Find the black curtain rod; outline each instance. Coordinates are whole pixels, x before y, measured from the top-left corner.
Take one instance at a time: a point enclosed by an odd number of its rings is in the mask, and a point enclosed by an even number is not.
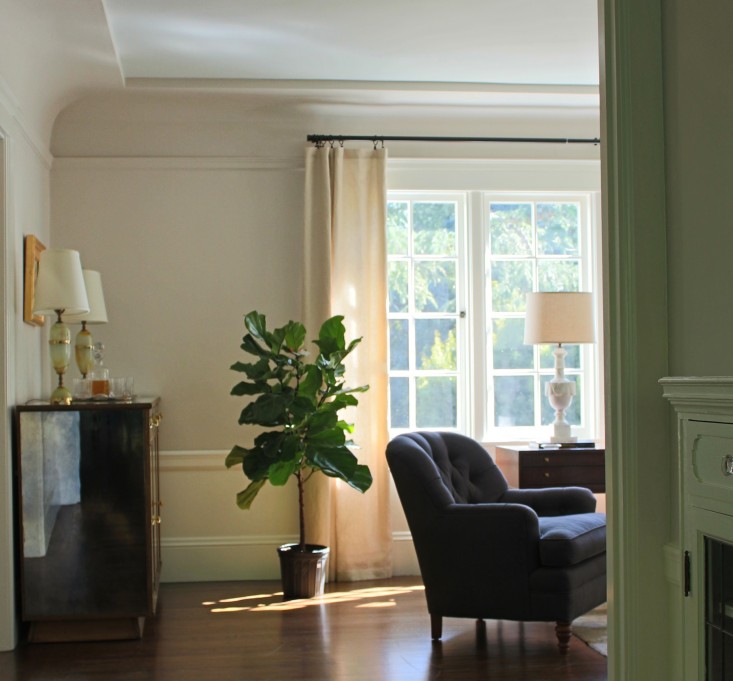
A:
[[[549,138],[533,137],[529,138],[523,137],[461,137],[447,136],[443,137],[417,136],[381,136],[375,135],[371,136],[363,135],[333,135],[309,134],[306,140],[319,146],[328,143],[342,143],[348,141],[370,141],[376,145],[388,141],[411,141],[434,142],[499,142],[522,143],[586,144],[600,145],[600,138]]]

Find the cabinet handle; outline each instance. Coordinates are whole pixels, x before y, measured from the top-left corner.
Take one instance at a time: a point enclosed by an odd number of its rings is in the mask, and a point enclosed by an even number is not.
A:
[[[728,476],[733,475],[733,455],[728,455],[722,458],[722,468],[724,475]]]
[[[544,457],[544,461],[545,463],[549,463],[550,461],[549,457]]]
[[[549,472],[545,472],[544,475],[544,477],[548,479],[550,478],[550,474]]]

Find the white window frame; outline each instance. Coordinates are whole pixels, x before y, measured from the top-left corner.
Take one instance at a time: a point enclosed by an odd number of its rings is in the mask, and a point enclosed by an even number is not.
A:
[[[471,337],[466,320],[466,311],[469,305],[468,296],[470,289],[467,272],[470,268],[466,266],[468,259],[466,244],[468,229],[468,220],[466,200],[466,192],[441,192],[425,191],[397,192],[389,191],[388,202],[410,201],[439,202],[456,203],[456,313],[416,313],[414,309],[414,300],[410,297],[408,313],[388,313],[388,320],[416,318],[422,319],[454,317],[456,321],[456,338],[457,354],[455,371],[420,370],[416,368],[414,354],[410,352],[409,369],[389,371],[389,377],[402,377],[410,379],[410,409],[408,427],[390,428],[391,436],[420,429],[416,422],[416,401],[415,379],[421,376],[456,376],[456,392],[457,410],[455,427],[440,427],[439,430],[465,432],[465,425],[469,420],[468,409],[470,402],[469,380],[469,353],[467,349],[471,344]],[[435,260],[437,256],[427,255],[423,256],[415,255],[410,251],[406,257],[388,255],[388,262],[407,260],[418,261],[423,260]],[[411,324],[409,335],[409,347],[414,348],[414,328]],[[410,290],[413,290],[411,273],[410,277],[411,283]]]
[[[574,426],[574,434],[602,441],[605,437],[603,396],[602,281],[600,175],[600,161],[592,159],[404,159],[391,157],[387,167],[389,199],[400,194],[464,193],[466,200],[466,213],[469,225],[465,245],[468,266],[466,274],[467,284],[464,297],[466,316],[461,322],[465,329],[467,355],[461,369],[464,379],[464,391],[459,393],[458,400],[464,399],[467,407],[459,418],[457,430],[486,443],[515,442],[547,440],[550,426],[530,428],[494,428],[489,424],[489,399],[473,399],[472,395],[487,395],[489,359],[485,350],[490,319],[487,310],[485,270],[486,231],[484,223],[487,197],[531,195],[552,198],[559,196],[582,196],[587,203],[587,216],[591,230],[587,242],[588,288],[594,295],[596,343],[582,347],[586,369],[583,393],[586,397],[595,396],[594,405],[591,409],[584,405],[585,426],[582,431]],[[391,436],[406,429],[390,430]]]
[[[482,192],[480,198],[481,214],[472,227],[481,230],[483,261],[481,265],[484,294],[490,285],[489,218],[489,204],[494,203],[578,203],[580,207],[579,258],[581,262],[580,291],[592,291],[597,298],[599,289],[596,285],[594,274],[598,269],[594,253],[594,234],[593,195],[589,192]],[[483,314],[484,322],[478,330],[483,332],[482,344],[483,352],[483,370],[477,377],[476,395],[484,395],[483,408],[475,416],[477,423],[476,431],[492,441],[533,440],[546,440],[550,427],[533,425],[508,427],[497,426],[493,422],[494,392],[493,383],[488,377],[504,375],[554,375],[554,369],[541,369],[538,365],[538,347],[533,347],[535,368],[531,370],[493,370],[493,356],[491,342],[493,314],[488,296],[484,295]],[[593,439],[598,430],[597,385],[596,359],[592,344],[580,344],[581,369],[566,369],[566,375],[570,378],[579,375],[583,378],[581,395],[583,423],[579,425],[572,424],[572,434],[582,439]],[[540,389],[541,380],[534,383],[535,414],[537,419],[543,403],[547,398]],[[476,270],[480,265],[476,258],[472,264]],[[528,260],[536,260],[534,253]],[[515,259],[512,255],[505,259]]]

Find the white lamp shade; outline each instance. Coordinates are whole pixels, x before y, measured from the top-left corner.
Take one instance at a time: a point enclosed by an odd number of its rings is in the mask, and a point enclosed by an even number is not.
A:
[[[579,292],[534,292],[527,295],[524,344],[558,343],[590,343],[594,341],[593,302],[591,293]]]
[[[99,324],[108,322],[107,314],[100,273],[96,271],[84,269],[83,274],[90,310],[87,314],[64,314],[65,321],[69,323],[76,323],[84,321],[89,324]]]
[[[58,310],[62,310],[72,314],[87,313],[90,309],[85,287],[79,252],[68,249],[47,249],[41,253],[39,262],[33,309],[34,314],[51,314]]]

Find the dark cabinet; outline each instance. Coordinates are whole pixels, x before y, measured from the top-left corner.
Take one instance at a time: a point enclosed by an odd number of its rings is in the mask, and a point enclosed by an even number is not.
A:
[[[17,407],[15,424],[18,525],[19,584],[22,621],[29,623],[29,640],[38,641],[140,638],[145,618],[155,614],[160,572],[160,511],[158,463],[159,400],[155,399],[124,403],[78,402],[69,406],[27,405]]]

